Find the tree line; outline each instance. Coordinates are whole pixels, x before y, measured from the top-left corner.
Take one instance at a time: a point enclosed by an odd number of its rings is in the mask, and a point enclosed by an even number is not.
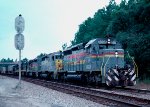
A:
[[[6,58],[2,58],[0,61],[0,62],[4,63],[5,62],[14,62],[14,60],[9,58],[5,59]]]
[[[139,74],[140,78],[146,77],[150,77],[150,0],[122,0],[120,4],[116,4],[115,0],[110,0],[109,5],[97,11],[92,18],[90,17],[86,19],[83,23],[79,25],[79,29],[76,33],[74,38],[75,39],[71,41],[71,45],[73,45],[84,42],[87,42],[92,39],[95,38],[105,37],[107,35],[111,35],[112,37],[117,39],[122,45],[124,49],[130,53],[130,55],[134,57],[136,63],[137,63],[139,70]]]

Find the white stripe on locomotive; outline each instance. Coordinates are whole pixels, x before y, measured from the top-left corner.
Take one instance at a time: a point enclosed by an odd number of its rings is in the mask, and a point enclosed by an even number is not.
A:
[[[129,73],[125,71],[125,75],[127,75]]]
[[[129,75],[133,75],[134,71],[133,69],[129,74]]]
[[[118,71],[115,69],[112,70],[119,76]]]
[[[120,81],[119,80],[115,75],[114,78],[116,81]]]
[[[131,79],[131,81],[135,80],[136,76],[136,73]]]
[[[108,76],[106,77],[109,79],[107,80],[112,81],[112,79]]]
[[[109,86],[108,80],[107,82],[106,80],[106,84]]]
[[[136,81],[134,81],[133,84],[136,85]]]

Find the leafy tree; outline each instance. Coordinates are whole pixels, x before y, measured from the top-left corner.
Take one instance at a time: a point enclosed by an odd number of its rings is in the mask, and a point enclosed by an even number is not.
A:
[[[109,5],[101,9],[100,9],[96,12],[95,13],[93,18],[90,17],[81,24],[79,25],[79,29],[75,35],[75,39],[71,41],[72,45],[74,45],[82,42],[86,42],[90,40],[90,39],[103,37],[108,34],[113,36],[115,38],[122,43],[124,49],[129,52],[132,56],[134,56],[136,62],[137,62],[139,69],[139,73],[142,78],[143,75],[150,76],[150,26],[150,1],[148,0],[122,0],[120,4],[118,6],[115,1],[116,0],[110,0]]]
[[[66,43],[62,45],[62,49],[65,50],[67,47],[67,43]]]

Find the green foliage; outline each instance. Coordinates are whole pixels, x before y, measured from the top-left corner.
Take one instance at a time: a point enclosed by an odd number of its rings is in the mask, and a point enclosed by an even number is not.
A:
[[[28,59],[26,58],[25,58],[20,61],[23,63],[28,63]]]
[[[14,60],[9,58],[5,59],[4,58],[0,60],[0,62],[14,62],[12,61]]]
[[[143,78],[139,80],[139,83],[143,84],[142,83],[146,84],[150,84],[150,78],[146,76],[143,76]]]
[[[45,53],[41,53],[41,54],[36,57],[39,58],[46,56],[46,54]]]
[[[62,45],[62,49],[65,50],[67,47],[67,43],[66,43]]]
[[[99,9],[95,14],[93,18],[90,17],[81,24],[79,25],[79,29],[75,35],[75,37],[73,41],[71,41],[72,45],[74,45],[82,42],[86,42],[90,40],[90,39],[103,37],[108,34],[113,36],[114,37],[119,41],[122,43],[124,49],[130,53],[135,59],[138,65],[139,69],[139,76],[143,75],[150,76],[150,0],[122,0],[120,4],[118,6],[115,2],[115,0],[110,0],[109,5],[102,9]]]

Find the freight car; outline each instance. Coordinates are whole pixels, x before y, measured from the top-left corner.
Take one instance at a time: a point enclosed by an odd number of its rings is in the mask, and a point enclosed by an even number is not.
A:
[[[15,65],[10,65],[9,64],[7,73],[10,74],[14,74],[15,70],[14,71]]]
[[[14,65],[10,64],[11,65],[6,65],[0,66],[0,73],[5,74],[10,74],[11,75],[15,73],[14,67],[15,69],[17,67],[15,67],[17,64]]]
[[[0,73],[2,74],[6,74],[6,67],[1,67],[0,65]]]
[[[28,62],[21,61],[21,74],[22,76],[26,76],[28,69]],[[17,64],[15,65],[14,65],[12,69],[13,69],[13,74],[15,75],[19,75],[19,65]]]

